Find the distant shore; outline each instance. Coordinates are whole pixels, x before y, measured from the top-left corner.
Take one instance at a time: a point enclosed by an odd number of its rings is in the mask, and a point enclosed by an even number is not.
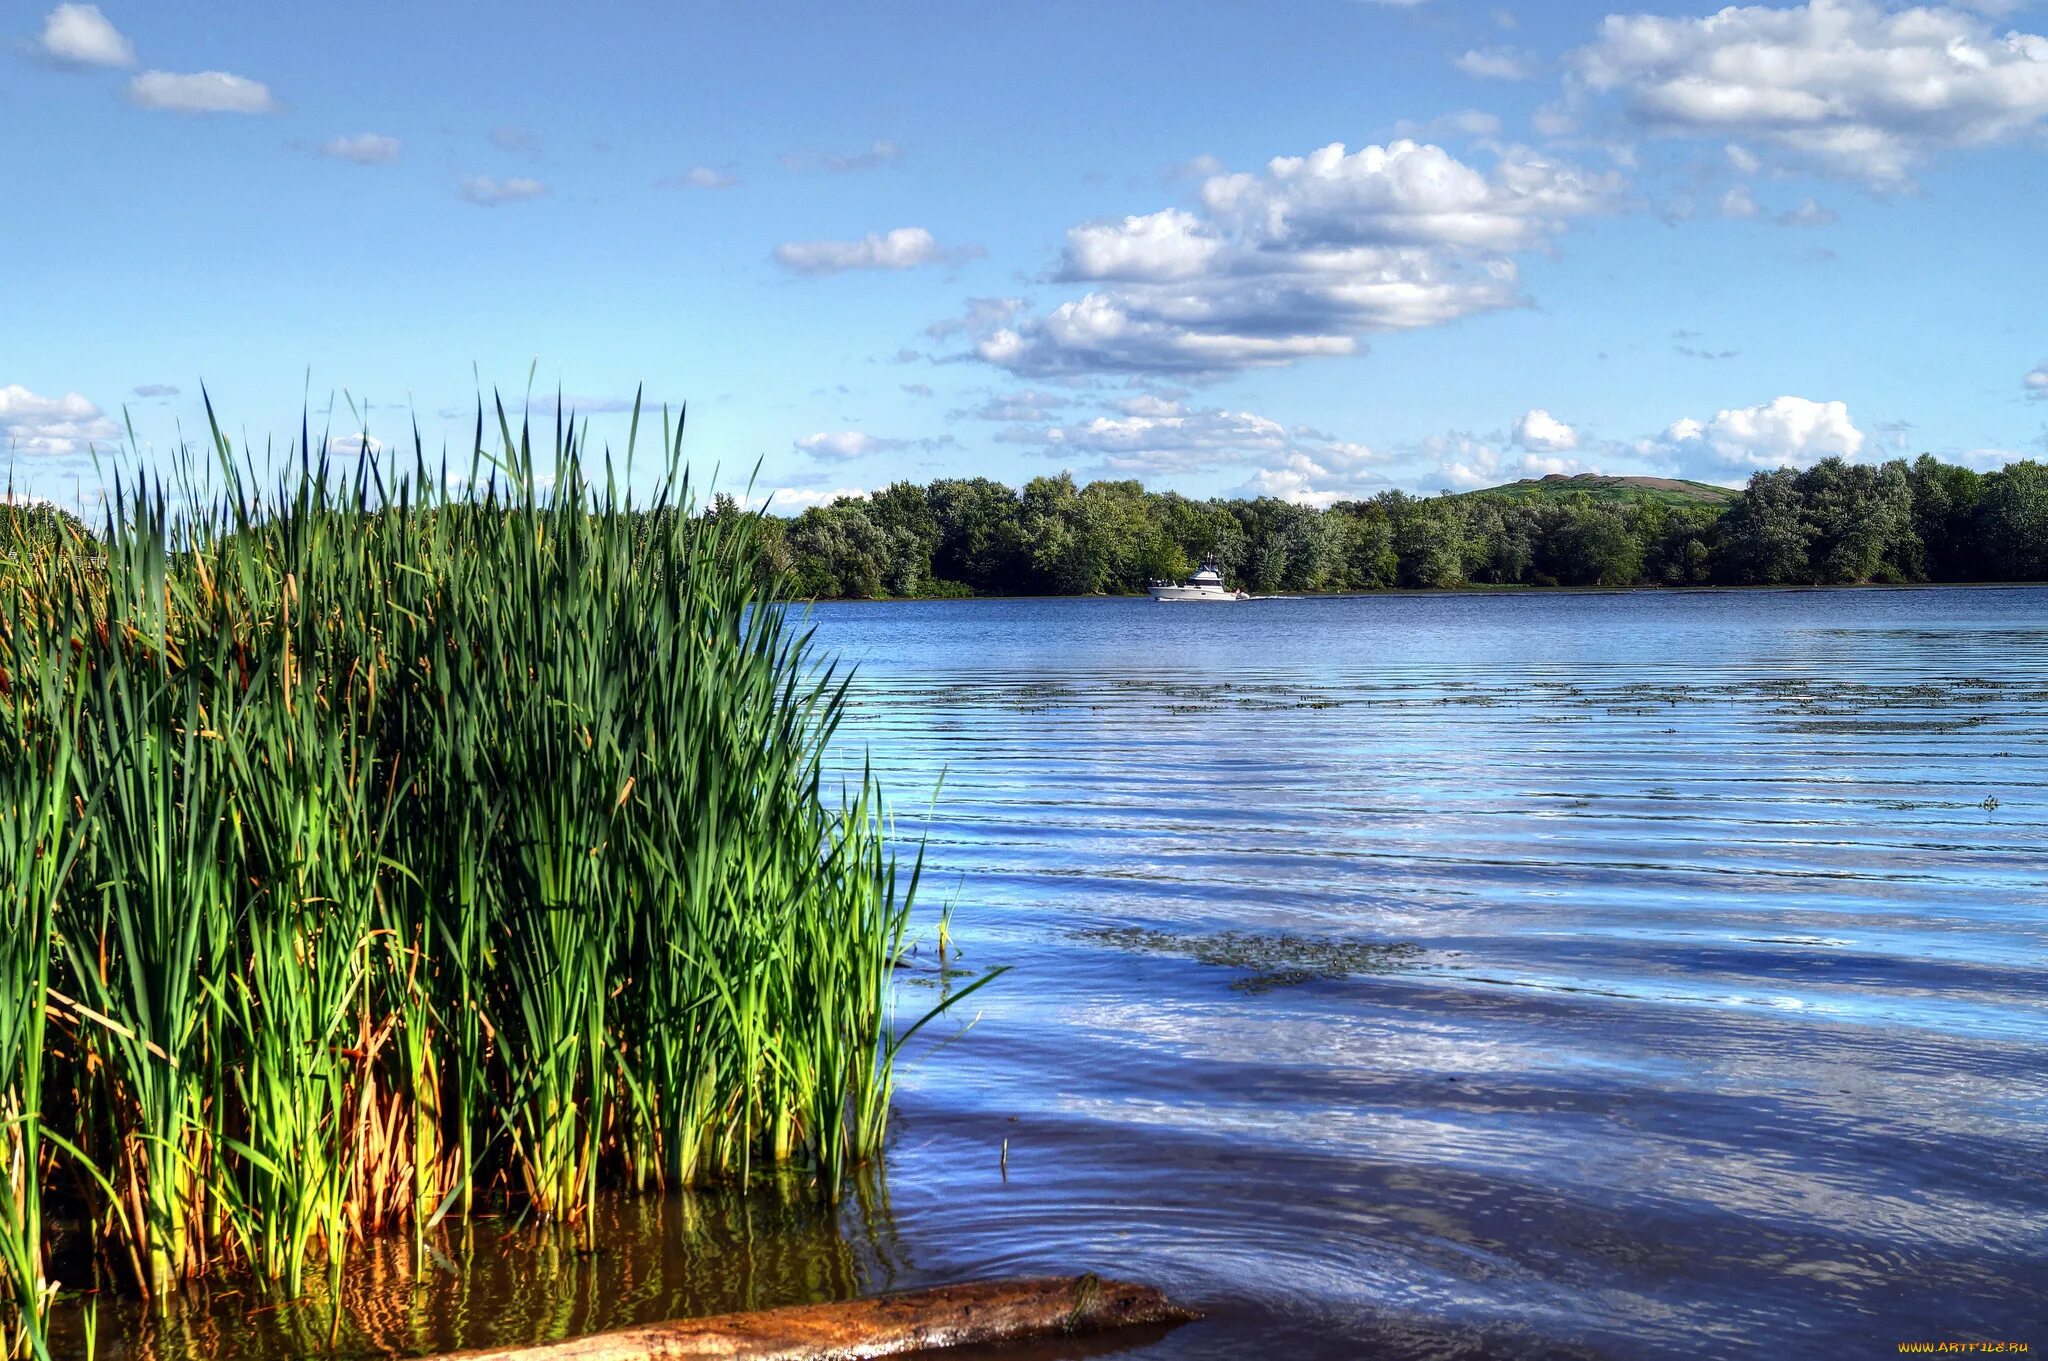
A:
[[[2040,589],[2048,586],[2048,580],[2032,581],[1993,581],[1803,584],[1735,584],[1596,586],[1547,586],[1524,583],[1504,584],[1475,584],[1457,587],[1392,587],[1370,590],[1277,592],[1238,603],[1288,599],[1355,599],[1460,596],[1601,595],[1687,595],[1904,591]],[[1149,597],[1138,593],[1098,593],[1073,595],[1045,594],[1004,594],[940,596],[814,597],[806,603],[821,604],[898,605],[932,603],[984,603],[1050,601],[1143,601]]]

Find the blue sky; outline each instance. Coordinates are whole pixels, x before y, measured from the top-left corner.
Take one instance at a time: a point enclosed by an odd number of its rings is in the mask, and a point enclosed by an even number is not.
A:
[[[202,382],[238,438],[290,440],[304,404],[340,434],[464,444],[477,386],[567,394],[599,441],[621,439],[631,391],[690,404],[692,462],[735,483],[755,466],[783,509],[905,477],[1136,477],[1153,487],[1326,502],[1392,487],[1425,492],[1589,469],[1742,481],[1754,468],[1930,451],[1985,467],[2048,450],[2048,12],[2024,3],[1923,7],[1850,0],[1743,7],[1347,0],[781,6],[149,3],[0,6],[0,436],[17,490],[68,500],[98,483],[88,446],[118,446],[130,420],[148,459],[199,433]]]

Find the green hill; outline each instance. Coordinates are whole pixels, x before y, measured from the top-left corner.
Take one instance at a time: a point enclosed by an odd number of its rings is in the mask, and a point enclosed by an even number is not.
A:
[[[1640,476],[1573,475],[1553,474],[1472,492],[1460,493],[1460,497],[1497,496],[1519,501],[1553,500],[1583,494],[1597,502],[1628,503],[1648,501],[1677,505],[1727,505],[1740,494],[1729,488],[1689,480]]]

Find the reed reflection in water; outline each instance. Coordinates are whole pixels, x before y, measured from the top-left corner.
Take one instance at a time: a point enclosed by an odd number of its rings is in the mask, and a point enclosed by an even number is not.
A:
[[[853,1180],[839,1208],[821,1207],[816,1189],[795,1172],[757,1178],[751,1187],[600,1200],[594,1254],[581,1251],[576,1230],[480,1218],[469,1230],[431,1235],[421,1262],[403,1235],[377,1240],[351,1255],[337,1307],[323,1280],[299,1300],[279,1301],[234,1283],[189,1288],[162,1320],[131,1308],[117,1309],[103,1321],[101,1354],[144,1361],[251,1361],[323,1355],[342,1359],[426,1355],[463,1348],[548,1341],[650,1321],[851,1298],[889,1288],[903,1272],[903,1248],[892,1225],[885,1177],[878,1163]],[[83,1354],[82,1319],[66,1309],[56,1342],[59,1354]]]

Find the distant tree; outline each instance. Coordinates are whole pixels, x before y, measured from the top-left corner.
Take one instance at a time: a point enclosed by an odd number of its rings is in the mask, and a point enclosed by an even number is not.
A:
[[[1983,559],[1995,577],[2006,580],[2040,581],[2048,578],[2048,466],[2032,460],[2019,460],[1985,476],[1975,515],[1976,532],[1982,546]]]
[[[1729,580],[1739,584],[1802,584],[1811,580],[1807,554],[1808,530],[1802,515],[1803,505],[1796,474],[1790,470],[1754,473],[1747,488],[1730,507],[1721,521],[1721,562]]]
[[[1392,522],[1394,545],[1399,565],[1399,585],[1437,590],[1464,584],[1463,562],[1465,545],[1464,523],[1458,511],[1439,502],[1404,497],[1389,504],[1389,517]]]
[[[1026,555],[1018,494],[1005,486],[985,478],[936,480],[927,489],[927,504],[937,522],[939,534],[932,565],[937,577],[963,583],[984,594],[1012,593],[1026,588],[1023,580]]]
[[[822,598],[878,598],[885,594],[891,544],[888,535],[870,519],[858,499],[842,498],[830,506],[809,508],[790,525],[788,542],[795,565],[795,581],[800,594]]]
[[[1984,574],[1981,546],[1976,540],[1974,520],[1984,481],[1983,475],[1969,468],[1944,463],[1924,452],[1913,462],[1906,474],[1912,501],[1912,515],[1915,534],[1922,544],[1925,577],[1939,581],[1967,580]]]
[[[1540,562],[1546,576],[1562,584],[1576,586],[1632,586],[1642,575],[1645,554],[1643,544],[1632,531],[1620,507],[1595,504],[1588,498],[1577,499],[1558,508],[1558,521],[1543,544]]]
[[[1801,500],[1801,516],[1807,542],[1808,580],[1832,584],[1924,579],[1924,565],[1920,542],[1913,530],[1911,493],[1902,461],[1875,468],[1830,457],[1797,475],[1794,483]]]
[[[1723,513],[1719,507],[1659,507],[1655,518],[1648,517],[1641,531],[1646,543],[1645,580],[1673,586],[1707,584],[1713,578],[1715,529]]]

